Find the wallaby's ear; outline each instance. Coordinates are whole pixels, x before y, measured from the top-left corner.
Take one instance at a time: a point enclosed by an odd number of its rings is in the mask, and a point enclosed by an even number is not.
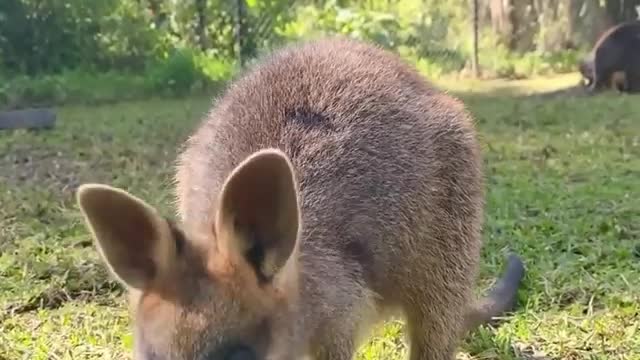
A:
[[[113,274],[127,287],[142,290],[155,278],[168,269],[175,255],[175,244],[169,224],[156,210],[141,200],[120,189],[98,184],[84,184],[79,187],[76,194],[76,198],[87,225],[91,232],[99,252]]]
[[[260,280],[269,280],[283,267],[295,249],[300,224],[299,213],[298,196],[293,168],[288,158],[282,151],[275,149],[265,149],[252,154],[235,168],[228,177],[222,188],[216,219],[216,229],[218,233],[219,245],[228,253],[238,255],[252,266]]]

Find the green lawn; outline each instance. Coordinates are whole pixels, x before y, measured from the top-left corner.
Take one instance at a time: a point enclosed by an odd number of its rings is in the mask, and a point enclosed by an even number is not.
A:
[[[490,287],[493,277],[501,273],[507,248],[515,249],[523,256],[528,269],[517,312],[497,329],[483,328],[471,335],[461,346],[459,359],[640,359],[640,97],[611,94],[595,97],[517,97],[513,95],[551,89],[576,80],[563,78],[514,83],[457,83],[453,90],[471,91],[462,96],[477,119],[485,148],[488,191],[482,272],[478,292]],[[91,107],[67,107],[59,109],[59,123],[56,130],[38,133],[24,131],[0,132],[0,359],[128,359],[132,341],[128,314],[121,288],[110,279],[99,261],[72,197],[75,187],[82,182],[103,182],[126,188],[172,215],[170,185],[176,147],[183,141],[210,103],[210,99],[172,100],[160,100]],[[361,349],[360,359],[402,360],[406,354],[400,322],[381,327],[369,345]]]

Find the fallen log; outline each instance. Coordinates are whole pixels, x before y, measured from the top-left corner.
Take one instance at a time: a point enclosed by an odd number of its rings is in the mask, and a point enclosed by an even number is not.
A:
[[[0,129],[17,129],[21,128],[36,129],[49,129],[54,126],[56,119],[56,115],[54,111],[50,109],[22,109],[20,110],[16,110],[0,112]]]

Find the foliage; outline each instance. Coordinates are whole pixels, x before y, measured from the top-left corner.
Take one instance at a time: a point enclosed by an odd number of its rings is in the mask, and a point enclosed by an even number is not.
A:
[[[121,80],[113,81],[125,87],[113,93],[128,98],[130,93],[181,94],[200,91],[212,83],[226,80],[237,70],[235,63],[241,53],[243,62],[290,41],[334,34],[340,34],[377,43],[401,55],[430,77],[469,72],[472,45],[470,4],[468,0],[441,1],[437,0],[242,0],[184,0],[2,0],[0,4],[0,74],[9,84],[2,85],[0,103],[58,102],[76,98],[71,89],[81,73],[84,78],[94,76],[96,82],[109,78],[133,79],[126,87]],[[597,18],[610,9],[617,9],[613,0],[587,6],[588,0],[560,2],[522,0],[519,4],[530,3],[532,18],[520,19],[530,31],[519,44],[530,44],[515,50],[493,23],[510,19],[494,19],[487,2],[481,2],[479,55],[481,72],[486,77],[519,78],[552,73],[576,71],[577,60],[590,48]],[[562,31],[570,22],[576,30],[572,40]],[[567,3],[581,6],[577,15],[570,15]],[[575,43],[572,49],[564,49],[559,44],[566,40]],[[84,90],[88,99],[101,97]],[[242,30],[240,38],[235,35],[238,27]],[[139,80],[140,74],[150,78]],[[239,3],[245,4],[239,13]]]
[[[154,89],[178,93],[187,93],[191,91],[193,86],[196,86],[201,79],[204,79],[204,75],[197,66],[193,52],[188,49],[175,49],[168,57],[165,61],[159,63],[153,67],[149,75],[153,82],[152,85]]]
[[[56,74],[33,76],[20,75],[0,81],[0,108],[19,108],[27,106],[49,106],[63,104],[96,104],[139,99],[156,96],[181,96],[215,90],[234,74],[236,70],[234,62],[227,59],[210,58],[196,52],[177,52],[166,60],[151,64],[141,74],[123,73],[112,71],[104,72],[66,71]]]
[[[312,4],[299,7],[296,20],[288,23],[280,30],[283,35],[290,39],[318,37],[336,33],[362,40],[372,41],[388,49],[397,51],[405,57],[418,63],[421,68],[437,72],[459,71],[464,67],[465,61],[463,53],[459,47],[448,47],[443,45],[450,37],[448,19],[455,15],[451,10],[454,6],[444,6],[434,1],[426,1],[426,6],[414,6],[421,2],[404,0],[382,9],[380,7],[364,8],[339,6],[339,0],[328,0],[320,7]],[[412,10],[409,14],[406,9]]]
[[[0,44],[0,58],[5,71],[23,73],[29,75],[58,72],[81,67],[93,70],[127,69],[138,70],[143,67],[146,59],[152,56],[157,47],[161,42],[158,34],[149,29],[147,16],[135,2],[111,0],[97,2],[90,0],[41,1],[31,0],[5,0],[0,3]]]

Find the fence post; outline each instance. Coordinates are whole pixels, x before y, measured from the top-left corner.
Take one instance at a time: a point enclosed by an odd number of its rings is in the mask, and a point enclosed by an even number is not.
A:
[[[236,0],[236,9],[234,29],[235,37],[235,45],[236,55],[241,67],[243,67],[245,63],[244,51],[245,21],[245,0]]]
[[[474,77],[478,78],[480,76],[479,61],[479,55],[478,44],[479,40],[478,27],[479,27],[478,22],[478,0],[472,0],[472,7],[473,19],[472,23],[473,31],[473,43],[472,64],[472,68]]]

